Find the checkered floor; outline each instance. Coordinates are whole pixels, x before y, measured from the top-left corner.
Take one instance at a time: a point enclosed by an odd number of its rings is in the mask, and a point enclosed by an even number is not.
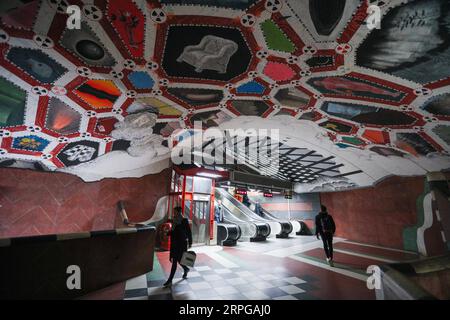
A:
[[[213,268],[206,266],[197,266],[190,271],[187,279],[175,278],[171,288],[163,288],[162,286],[165,280],[151,280],[147,274],[128,281],[125,296],[125,300],[141,300],[145,299],[160,300],[270,300],[297,300],[312,299],[316,300],[319,298],[308,295],[308,291],[314,288],[315,277],[307,276],[302,279],[292,275],[282,267],[278,267],[267,269],[251,270],[244,268]],[[181,267],[175,276],[181,276]]]

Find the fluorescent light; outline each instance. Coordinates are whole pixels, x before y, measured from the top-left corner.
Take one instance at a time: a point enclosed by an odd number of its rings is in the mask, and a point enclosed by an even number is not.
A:
[[[199,172],[201,173],[197,173],[197,176],[199,176],[211,178],[220,178],[223,176],[216,174],[204,172]]]

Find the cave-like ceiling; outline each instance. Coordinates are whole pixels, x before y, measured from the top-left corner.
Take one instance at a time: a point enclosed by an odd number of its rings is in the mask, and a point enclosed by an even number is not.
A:
[[[0,4],[0,165],[4,167],[21,167],[42,170],[71,172],[89,180],[110,177],[137,176],[158,171],[167,166],[170,153],[167,141],[175,131],[192,128],[194,121],[201,121],[204,127],[237,128],[280,128],[281,150],[289,150],[278,176],[311,186],[298,191],[324,190],[369,185],[388,175],[417,175],[450,168],[450,1],[446,0],[322,0],[119,0],[43,0],[39,1],[14,1]],[[366,23],[369,5],[377,5],[382,15],[380,28],[370,28]],[[81,23],[71,30],[68,8],[71,4],[81,8]]]

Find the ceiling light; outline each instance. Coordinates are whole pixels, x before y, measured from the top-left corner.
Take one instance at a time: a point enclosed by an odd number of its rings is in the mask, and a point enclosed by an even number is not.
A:
[[[200,176],[214,179],[217,178],[221,178],[222,176],[218,174],[209,173],[205,172],[201,172],[196,174],[198,175],[196,176]]]

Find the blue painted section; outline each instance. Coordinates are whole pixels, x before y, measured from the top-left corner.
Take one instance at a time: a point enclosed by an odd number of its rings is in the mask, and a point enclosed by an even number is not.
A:
[[[255,81],[251,81],[242,85],[237,88],[237,93],[252,94],[262,94],[265,90],[266,88],[261,84]]]
[[[340,143],[335,144],[340,148],[345,149],[351,147],[353,146],[351,146],[346,144]]]
[[[27,135],[29,136],[16,137],[13,141],[12,147],[15,149],[32,151],[36,151],[40,152],[44,150],[50,142],[47,140],[43,138],[33,135]]]
[[[154,81],[149,74],[143,71],[137,71],[129,74],[128,78],[132,84],[134,88],[139,89],[149,89],[153,88],[154,84]]]

